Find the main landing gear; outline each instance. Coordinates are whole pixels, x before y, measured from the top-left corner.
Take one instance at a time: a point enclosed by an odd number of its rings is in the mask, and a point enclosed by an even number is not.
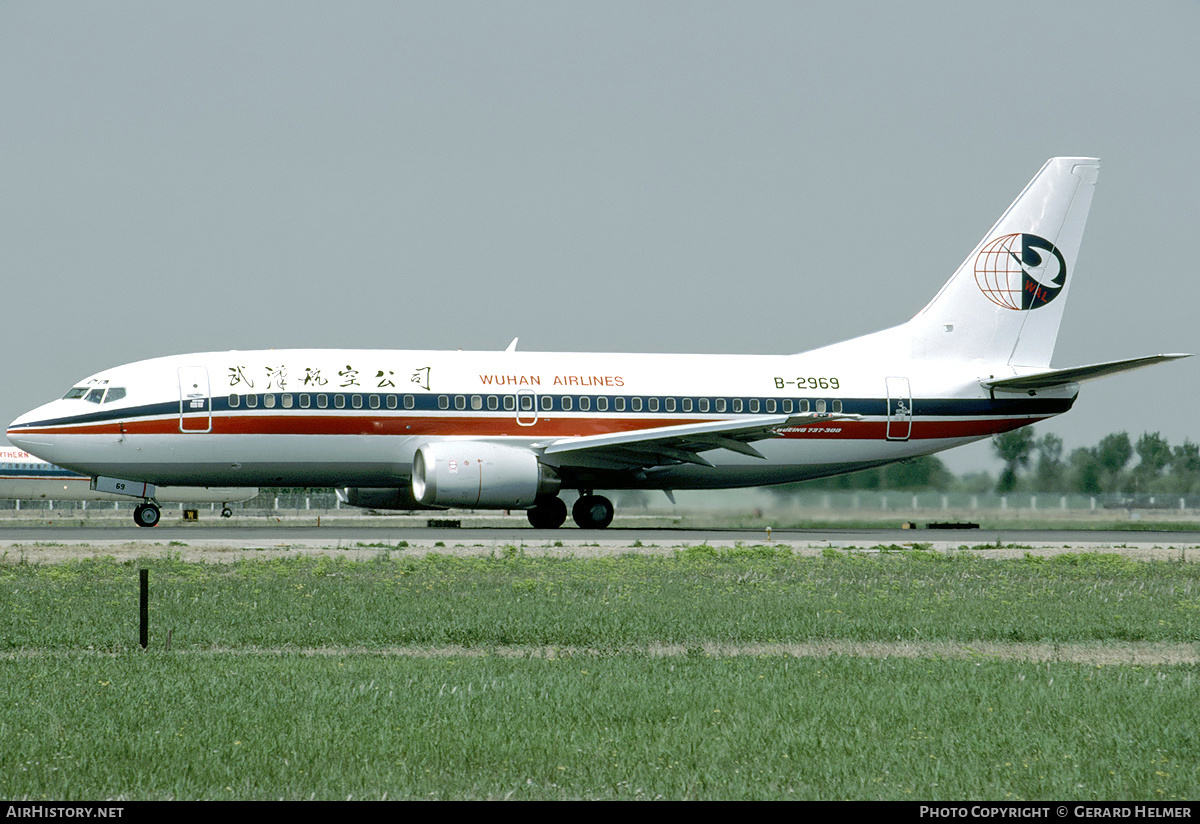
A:
[[[610,525],[614,516],[614,507],[610,500],[603,496],[591,494],[582,494],[572,508],[572,518],[580,528],[589,529],[603,529]]]
[[[565,522],[567,511],[565,503],[557,497],[543,499],[527,511],[527,517],[531,525],[536,529],[555,529],[559,527]]]
[[[610,525],[614,516],[614,506],[608,498],[588,492],[583,492],[571,509],[572,518],[580,529],[603,529]],[[542,499],[527,511],[528,520],[533,527],[539,529],[557,529],[566,521],[567,509],[565,503],[557,497]]]
[[[142,527],[153,527],[159,524],[161,513],[159,506],[154,501],[146,501],[137,506],[134,511],[134,520],[137,526]]]

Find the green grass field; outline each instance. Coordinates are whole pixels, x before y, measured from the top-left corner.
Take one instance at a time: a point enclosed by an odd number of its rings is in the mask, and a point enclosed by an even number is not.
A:
[[[0,565],[0,795],[9,798],[96,799],[382,798],[1073,799],[1193,799],[1200,795],[1199,565],[1083,554],[1005,561],[964,552],[837,552],[802,559],[779,547],[695,548],[669,554],[566,559],[526,557],[514,548],[489,557],[414,556],[383,548],[373,561],[273,557],[230,564],[196,564],[160,557],[133,564],[108,560]],[[151,648],[137,648],[137,569],[151,569]]]

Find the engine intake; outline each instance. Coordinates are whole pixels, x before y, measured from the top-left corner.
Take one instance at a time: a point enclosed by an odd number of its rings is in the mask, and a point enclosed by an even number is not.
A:
[[[414,456],[412,475],[412,492],[417,501],[427,506],[508,509],[524,509],[533,506],[538,498],[558,493],[559,481],[551,468],[540,463],[535,454],[525,449],[483,442],[461,441],[441,441],[422,445]]]

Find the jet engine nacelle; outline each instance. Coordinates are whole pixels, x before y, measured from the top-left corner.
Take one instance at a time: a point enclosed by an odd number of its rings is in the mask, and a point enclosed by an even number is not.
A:
[[[559,482],[552,469],[540,463],[535,454],[526,449],[483,442],[463,441],[440,441],[422,445],[414,456],[412,476],[412,494],[422,505],[445,507],[524,509],[532,507],[538,498],[557,493]]]

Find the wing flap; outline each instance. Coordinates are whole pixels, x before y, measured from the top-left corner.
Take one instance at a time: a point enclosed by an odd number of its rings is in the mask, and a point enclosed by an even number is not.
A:
[[[786,427],[803,427],[838,420],[857,419],[862,416],[811,413],[796,415],[767,415],[660,427],[624,432],[566,438],[535,446],[543,455],[571,459],[586,458],[641,468],[678,463],[689,463],[709,467],[714,465],[698,453],[718,449],[724,449],[765,460],[765,456],[748,444],[754,441],[781,436],[777,430]]]

